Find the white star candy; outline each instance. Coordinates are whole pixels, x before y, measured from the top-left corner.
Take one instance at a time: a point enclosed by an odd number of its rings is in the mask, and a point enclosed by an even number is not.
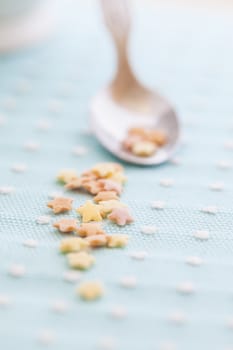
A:
[[[151,208],[154,209],[160,210],[164,209],[166,203],[163,201],[152,201],[151,204]]]
[[[25,240],[23,243],[24,246],[30,248],[36,248],[38,245],[38,241],[37,241],[34,239],[27,239],[29,240]]]
[[[24,148],[25,150],[33,152],[38,151],[39,147],[40,147],[39,143],[38,143],[34,141],[29,141],[24,144]]]
[[[132,259],[139,260],[144,260],[148,255],[149,254],[145,251],[135,251],[133,252],[132,252],[129,254]]]
[[[0,307],[4,307],[9,305],[10,303],[10,299],[7,295],[1,294],[0,295]]]
[[[83,156],[87,154],[88,152],[88,148],[84,146],[76,146],[75,148],[74,146],[72,153],[76,156]]]
[[[209,236],[209,231],[205,230],[198,230],[194,232],[193,235],[196,238],[200,240],[208,240],[210,235]]]
[[[165,179],[161,179],[160,182],[160,186],[166,187],[170,187],[174,185],[174,180],[170,178],[163,178]]]
[[[195,288],[192,282],[186,281],[187,282],[183,282],[178,285],[176,289],[177,291],[178,292],[182,294],[190,294],[194,293],[195,289]]]
[[[191,257],[187,257],[186,262],[188,264],[192,266],[199,266],[203,264],[203,262],[202,258],[201,258],[197,256],[189,256]]]
[[[110,315],[114,318],[118,319],[122,319],[126,318],[127,314],[127,310],[122,306],[118,305],[120,306],[114,306],[110,311]]]
[[[39,120],[37,124],[37,129],[41,131],[46,131],[50,129],[51,128],[51,124],[50,121],[49,121],[45,119],[41,119],[43,120]]]
[[[13,164],[11,168],[12,171],[18,173],[22,173],[26,171],[27,169],[27,165],[23,163],[15,163],[17,164]]]
[[[1,187],[0,188],[0,194],[6,195],[9,194],[13,193],[15,191],[14,187],[10,186],[3,186]]]
[[[232,167],[232,163],[230,161],[226,160],[222,160],[218,162],[217,165],[220,169],[225,169],[223,170],[231,169]]]
[[[186,322],[186,318],[185,314],[181,311],[175,311],[171,313],[168,318],[169,320],[170,321],[178,325],[181,325],[185,323]]]
[[[211,184],[210,183],[209,187],[211,190],[216,191],[222,191],[224,188],[224,184],[221,182],[216,182]]]
[[[67,302],[63,300],[57,300],[53,302],[52,306],[52,310],[57,313],[62,313],[60,314],[67,312],[68,308],[69,307]]]
[[[58,197],[63,197],[64,196],[63,192],[59,191],[52,191],[54,192],[50,192],[48,195],[48,196],[50,199],[54,199]]]
[[[141,230],[141,233],[149,235],[154,234],[158,232],[158,228],[156,226],[148,225],[144,225],[146,226],[142,226],[140,230]]]
[[[39,216],[36,220],[37,224],[44,225],[46,225],[50,223],[51,221],[51,217],[47,215],[42,215],[44,216]]]
[[[49,101],[48,108],[50,112],[56,113],[60,113],[62,109],[63,105],[61,101],[57,99],[53,99]]]
[[[120,284],[121,286],[127,288],[135,288],[137,285],[137,281],[136,277],[132,276],[126,276],[122,278],[121,277]]]
[[[169,341],[164,341],[166,342],[162,342],[159,347],[159,350],[175,350],[176,348],[175,344],[174,343]]]
[[[208,214],[212,214],[214,215],[218,213],[218,208],[215,206],[206,206],[208,207],[204,207],[200,210],[203,212]]]
[[[65,281],[71,283],[75,283],[79,281],[81,279],[82,275],[80,272],[76,271],[73,271],[69,270],[64,273],[63,277]]]
[[[43,330],[39,333],[38,340],[40,344],[45,345],[49,345],[54,343],[55,341],[55,334],[52,330],[46,329]]]
[[[14,264],[9,268],[8,272],[11,276],[19,278],[24,276],[26,271],[25,267],[23,266],[25,265],[19,264]]]
[[[98,349],[103,350],[111,350],[115,349],[116,342],[114,338],[108,336],[101,338],[98,344]]]

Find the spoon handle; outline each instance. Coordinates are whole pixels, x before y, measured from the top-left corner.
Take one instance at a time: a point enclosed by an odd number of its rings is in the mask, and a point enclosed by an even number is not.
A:
[[[127,50],[129,38],[131,23],[130,17],[129,4],[127,0],[100,0],[106,25],[108,29],[111,34],[117,51],[118,59],[118,67],[115,79],[113,81],[112,87],[114,93],[118,94],[123,92],[125,85],[128,86],[134,83],[136,80],[129,63]]]

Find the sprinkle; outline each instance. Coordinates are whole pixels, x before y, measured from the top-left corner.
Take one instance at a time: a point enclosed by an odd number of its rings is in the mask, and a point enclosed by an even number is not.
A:
[[[105,234],[105,232],[103,229],[101,224],[99,223],[93,222],[89,222],[91,223],[83,223],[77,228],[77,232],[81,237],[85,237],[100,234]]]
[[[165,341],[165,342],[160,343],[159,350],[175,350],[176,348],[176,347],[175,343],[169,341]]]
[[[5,195],[13,193],[15,191],[14,187],[10,186],[2,186],[4,187],[0,187],[0,194],[4,194]]]
[[[130,255],[131,258],[137,260],[144,260],[148,255],[149,254],[145,251],[134,251],[136,252],[131,252]]]
[[[48,201],[47,206],[53,210],[54,214],[57,214],[65,212],[72,210],[72,205],[73,199],[64,197],[58,197],[56,198],[55,198],[49,202]]]
[[[64,273],[63,277],[65,281],[71,283],[75,283],[79,281],[81,279],[82,275],[80,272],[76,271],[71,271],[69,270]]]
[[[77,228],[78,221],[77,219],[67,218],[63,218],[58,221],[53,223],[53,227],[57,228],[60,232],[67,233],[74,232]]]
[[[120,284],[121,286],[125,288],[135,288],[137,285],[137,281],[136,277],[132,276],[126,276],[122,278],[121,277]]]
[[[112,235],[107,235],[107,246],[110,248],[120,248],[124,247],[128,244],[129,236],[124,234],[114,234]]]
[[[127,311],[123,306],[119,305],[118,306],[114,306],[110,311],[110,314],[113,318],[118,319],[122,319],[126,318],[127,314]]]
[[[1,294],[0,295],[0,307],[4,307],[9,305],[10,303],[10,299],[7,295]]]
[[[169,320],[170,321],[178,325],[184,324],[186,322],[186,318],[185,314],[181,311],[175,311],[171,313],[168,318]]]
[[[179,293],[184,294],[190,294],[194,293],[195,289],[193,283],[188,281],[187,282],[183,282],[176,287],[178,288],[176,288]]]
[[[95,257],[92,255],[84,251],[80,251],[82,252],[77,252],[69,253],[68,256],[68,262],[70,267],[74,269],[87,270],[95,264]]]
[[[26,164],[20,163],[16,163],[18,164],[14,164],[11,168],[11,170],[17,173],[22,173],[26,171],[27,169],[27,168]]]
[[[38,241],[37,241],[33,239],[27,239],[29,240],[25,240],[23,243],[24,246],[31,248],[36,248],[38,245]]]
[[[160,186],[167,187],[172,187],[174,184],[174,180],[170,178],[163,178],[165,179],[161,179],[160,182]]]
[[[233,150],[233,140],[229,140],[225,142],[224,147],[229,150]]]
[[[52,191],[54,192],[50,192],[48,195],[48,196],[50,199],[54,199],[58,197],[63,197],[64,193],[63,195],[63,192],[59,191]]]
[[[43,330],[39,333],[38,340],[40,344],[45,345],[50,345],[54,343],[55,341],[55,334],[52,330],[46,329],[44,330]]]
[[[149,225],[145,225],[147,226],[142,226],[141,229],[141,233],[151,235],[149,234],[154,234],[158,232],[158,228],[155,226]]]
[[[36,220],[37,224],[44,225],[49,224],[51,221],[51,217],[46,215],[42,215],[44,216],[39,216]]]
[[[9,268],[8,272],[11,276],[19,278],[17,277],[23,277],[25,274],[26,270],[24,266],[25,265],[18,264],[14,264]]]
[[[63,105],[60,100],[56,99],[52,99],[49,101],[48,108],[50,112],[55,113],[57,114],[61,112]]]
[[[74,237],[74,236],[62,240],[60,243],[60,247],[59,248],[61,253],[64,253],[79,252],[83,250],[85,250],[89,247],[89,243],[87,241],[80,237]]]
[[[154,209],[160,210],[164,209],[164,208],[166,204],[164,201],[152,201],[151,204],[151,208]]]
[[[90,301],[98,299],[102,297],[104,293],[104,288],[102,284],[98,281],[87,281],[82,283],[81,283],[77,290],[78,295],[83,299],[87,301]]]
[[[200,240],[208,240],[209,238],[209,231],[205,230],[198,230],[194,232],[193,235],[196,238]]]
[[[209,187],[211,190],[216,191],[222,191],[224,188],[224,184],[221,182],[216,182],[211,184],[210,183]]]
[[[98,348],[101,350],[113,350],[115,349],[115,345],[116,343],[114,338],[107,336],[109,337],[105,337],[100,340],[98,344]]]
[[[38,130],[42,131],[46,131],[50,129],[51,128],[51,124],[48,120],[44,119],[38,121],[36,126]]]
[[[83,156],[87,154],[88,152],[88,148],[84,146],[78,146],[74,147],[72,151],[73,155],[78,156]]]
[[[192,266],[199,266],[203,264],[203,262],[202,258],[201,258],[197,256],[189,256],[191,257],[187,257],[186,262],[188,264]]]
[[[215,206],[206,206],[208,207],[204,207],[200,210],[203,212],[208,214],[212,214],[214,215],[218,213],[218,208]]]
[[[226,160],[222,160],[218,162],[217,165],[219,168],[224,170],[231,169],[232,167],[232,163],[230,161]]]
[[[24,144],[24,149],[28,151],[33,152],[38,151],[39,147],[40,147],[39,143],[38,143],[34,141],[28,141],[28,142]]]
[[[66,301],[62,300],[55,300],[57,301],[53,302],[52,306],[52,310],[57,313],[62,313],[60,314],[67,312],[68,308],[68,305]]]

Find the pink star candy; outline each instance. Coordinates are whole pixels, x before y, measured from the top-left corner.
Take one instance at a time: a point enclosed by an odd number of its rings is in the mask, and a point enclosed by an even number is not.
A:
[[[121,207],[122,208],[117,208],[113,209],[113,211],[108,215],[108,219],[114,222],[120,226],[123,226],[130,223],[134,221],[127,208]]]
[[[103,179],[105,180],[99,180],[99,183],[102,187],[104,191],[114,191],[118,194],[121,194],[122,190],[122,188],[121,184],[111,180],[105,179],[107,180]]]

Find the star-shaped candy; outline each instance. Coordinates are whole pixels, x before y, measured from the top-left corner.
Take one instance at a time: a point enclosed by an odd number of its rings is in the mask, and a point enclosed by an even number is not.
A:
[[[112,200],[117,200],[119,199],[115,191],[102,191],[100,192],[94,197],[94,201],[98,203],[98,202]]]
[[[89,200],[83,205],[78,208],[77,211],[82,217],[83,222],[86,223],[92,221],[101,221],[102,219],[102,217],[100,213],[101,211],[101,206],[93,203]]]
[[[61,197],[57,197],[52,200],[53,201],[48,202],[47,206],[52,209],[55,214],[61,213],[64,212],[69,211],[72,209],[72,205],[73,199],[69,198]]]
[[[66,189],[71,190],[76,190],[82,188],[83,185],[82,180],[82,179],[77,177],[78,178],[71,179],[65,186]]]
[[[77,228],[77,226],[78,220],[69,218],[64,218],[54,223],[53,226],[59,230],[60,232],[67,233],[75,231]]]
[[[89,222],[91,223],[82,223],[76,230],[78,234],[82,237],[93,236],[91,235],[105,234],[105,232],[102,228],[101,224],[99,223]]]
[[[89,192],[90,193],[94,195],[95,195],[101,191],[102,187],[102,185],[98,182],[100,181],[97,181],[93,180],[95,181],[90,180],[92,181],[87,181],[83,182],[83,188]]]
[[[113,181],[117,182],[121,184],[123,184],[127,181],[127,177],[122,173],[124,172],[119,171],[115,173],[110,176],[108,176],[108,180],[109,179]]]
[[[109,176],[110,176],[116,172],[121,171],[123,171],[123,169],[121,165],[117,163],[113,163],[109,162],[110,163],[100,163],[95,166],[90,170],[99,177],[101,178],[105,178]]]
[[[99,180],[99,183],[104,191],[114,191],[118,194],[120,194],[122,192],[122,188],[121,184],[111,180],[105,179],[101,180]]]
[[[72,180],[77,178],[77,174],[75,170],[73,169],[64,169],[60,171],[57,176],[57,180],[62,183],[66,183],[65,184],[71,181]]]
[[[113,209],[112,213],[108,215],[108,219],[114,222],[120,226],[123,226],[130,223],[134,221],[127,208],[123,208],[123,207],[121,208],[117,208]]]
[[[110,200],[106,201],[103,201],[99,202],[99,204],[101,207],[101,215],[104,217],[108,214],[112,212],[114,210],[112,209],[118,208],[127,207],[126,204],[123,203],[118,200]]]

